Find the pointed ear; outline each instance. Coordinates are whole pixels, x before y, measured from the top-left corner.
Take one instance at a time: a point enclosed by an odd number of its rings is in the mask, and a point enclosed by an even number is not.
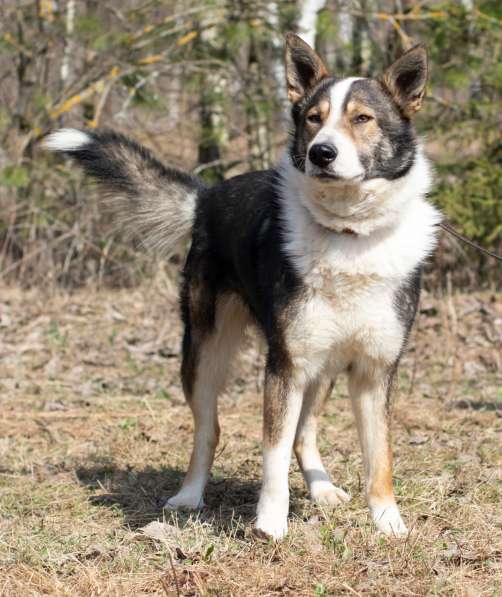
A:
[[[288,97],[293,104],[298,102],[310,90],[320,81],[328,75],[327,71],[322,61],[315,51],[305,42],[298,36],[292,33],[286,34],[285,56],[286,74]]]
[[[383,76],[383,83],[405,115],[409,118],[412,116],[421,108],[428,76],[428,60],[426,47],[422,43],[409,50],[390,66],[385,72]]]

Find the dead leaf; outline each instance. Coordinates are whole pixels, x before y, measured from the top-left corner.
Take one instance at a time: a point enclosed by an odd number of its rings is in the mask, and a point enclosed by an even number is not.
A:
[[[418,436],[414,436],[409,439],[409,444],[414,445],[421,445],[426,443],[429,441],[429,437],[417,435]]]
[[[140,532],[144,535],[159,542],[166,544],[171,544],[179,539],[179,530],[176,526],[163,522],[158,521],[153,521],[140,529]]]

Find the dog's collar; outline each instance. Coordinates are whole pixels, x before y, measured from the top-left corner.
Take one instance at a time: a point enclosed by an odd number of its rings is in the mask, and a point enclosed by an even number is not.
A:
[[[357,237],[358,235],[355,231],[349,228],[345,228],[341,230],[341,234],[353,236]]]

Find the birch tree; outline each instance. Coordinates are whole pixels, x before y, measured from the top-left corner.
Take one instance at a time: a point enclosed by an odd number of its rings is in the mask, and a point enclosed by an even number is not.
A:
[[[318,13],[323,9],[326,4],[326,0],[300,0],[299,5],[298,33],[301,38],[312,47],[315,48],[315,43],[316,37]]]

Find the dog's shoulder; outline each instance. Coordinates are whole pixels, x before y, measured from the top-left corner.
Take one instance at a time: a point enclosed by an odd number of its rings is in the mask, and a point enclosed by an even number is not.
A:
[[[217,281],[218,292],[233,291],[241,295],[259,322],[273,322],[275,313],[280,311],[294,299],[302,285],[301,278],[294,269],[290,256],[286,253],[283,230],[284,224],[282,213],[283,207],[279,198],[279,173],[272,169],[235,176],[200,193],[192,240],[192,255],[198,254],[206,264],[210,278]]]

